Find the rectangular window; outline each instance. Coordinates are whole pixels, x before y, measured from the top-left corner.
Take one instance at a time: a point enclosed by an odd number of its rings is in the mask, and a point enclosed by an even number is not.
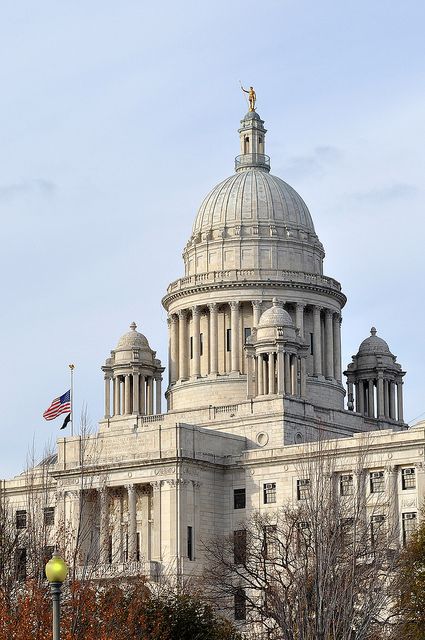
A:
[[[187,529],[187,555],[188,559],[192,561],[194,559],[193,554],[193,530],[192,526],[188,526]]]
[[[200,356],[204,355],[203,354],[203,333],[200,333],[200,342],[199,346],[200,352]]]
[[[385,515],[375,515],[371,517],[371,540],[372,544],[375,544],[381,539],[385,532]]]
[[[410,513],[402,513],[402,526],[403,546],[406,546],[409,542],[413,534],[416,529],[417,515],[414,511]]]
[[[231,352],[231,329],[229,328],[230,329],[226,329],[226,350],[227,352]]]
[[[410,489],[415,489],[416,487],[416,481],[415,468],[404,468],[406,469],[402,469],[402,488],[403,490]]]
[[[264,528],[264,555],[266,559],[273,559],[277,558],[279,549],[278,541],[277,536],[277,525],[266,525]]]
[[[140,553],[141,545],[140,532],[137,532],[136,537],[136,559],[138,563],[140,560]]]
[[[310,480],[308,479],[298,479],[297,482],[297,499],[300,500],[306,500],[307,498],[308,493],[310,484]]]
[[[234,509],[245,509],[246,505],[246,492],[245,488],[240,488],[242,489],[234,489]]]
[[[44,524],[48,526],[54,525],[54,521],[55,511],[54,507],[45,507],[44,510]]]
[[[244,330],[244,342],[246,343],[248,339],[251,335],[252,331],[250,327],[245,327]]]
[[[129,557],[128,553],[129,541],[129,537],[127,532],[125,535],[125,542],[123,554],[123,560],[124,562],[128,562],[128,557]]]
[[[344,474],[340,476],[340,495],[343,496],[352,495],[353,493],[353,475],[349,474]]]
[[[375,472],[370,472],[370,493],[380,493],[384,492],[384,471],[379,471]]]
[[[19,529],[25,529],[27,526],[27,514],[26,510],[17,510],[16,513],[16,528]]]
[[[234,563],[237,564],[242,564],[242,565],[246,563],[246,559],[247,541],[246,530],[234,530]]]
[[[246,599],[244,590],[240,587],[236,592],[234,598],[234,614],[235,620],[246,620]]]
[[[297,548],[300,549],[309,545],[311,538],[309,523],[304,521],[301,521],[297,523],[296,537],[297,535]]]
[[[265,483],[263,486],[263,500],[264,504],[267,504],[276,503],[276,483]]]
[[[190,359],[193,359],[193,336],[191,336],[190,339]]]
[[[310,333],[310,355],[313,355],[314,353],[314,348],[313,333]]]
[[[26,548],[17,548],[15,554],[15,567],[16,579],[19,581],[24,581],[26,578],[27,553]]]
[[[113,555],[113,540],[112,535],[109,535],[108,544],[108,561],[110,565],[112,563]]]

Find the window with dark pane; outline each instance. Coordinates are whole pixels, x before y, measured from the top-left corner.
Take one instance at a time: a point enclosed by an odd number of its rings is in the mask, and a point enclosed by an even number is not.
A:
[[[277,483],[274,482],[270,483],[265,483],[263,486],[263,500],[264,504],[268,504],[275,503],[276,501],[276,484]]]
[[[370,493],[380,493],[384,492],[384,471],[379,471],[375,472],[370,472]]]
[[[245,591],[240,587],[236,592],[234,598],[234,614],[235,620],[246,620],[246,600]]]
[[[351,474],[342,474],[340,477],[340,493],[343,497],[344,496],[352,495],[354,486],[353,483],[353,475]]]
[[[297,482],[297,499],[300,500],[306,500],[307,498],[310,484],[310,480],[308,479],[298,479]]]
[[[408,513],[402,513],[402,526],[403,546],[405,546],[409,543],[413,533],[415,532],[417,524],[417,512],[412,512]]]
[[[416,480],[415,467],[407,468],[402,469],[402,490],[411,489],[416,489]]]
[[[54,525],[54,521],[55,511],[54,507],[45,507],[44,510],[44,524],[48,526]]]
[[[246,503],[246,492],[245,488],[241,488],[239,489],[234,489],[234,509],[245,509]]]
[[[19,529],[25,529],[27,526],[27,514],[26,510],[17,510],[16,513],[16,528]]]

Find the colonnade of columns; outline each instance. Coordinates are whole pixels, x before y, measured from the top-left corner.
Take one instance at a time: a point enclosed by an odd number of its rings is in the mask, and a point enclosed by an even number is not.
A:
[[[306,393],[306,373],[305,358],[301,357],[294,353],[287,352],[277,347],[277,351],[271,351],[267,353],[253,354],[248,354],[248,370],[247,374],[248,382],[248,397],[262,396],[266,395],[281,394],[291,395],[305,397]]]
[[[221,304],[213,303],[181,310],[169,316],[169,378],[170,384],[181,381],[199,377],[201,373],[201,339],[203,355],[207,357],[207,364],[204,368],[204,374],[214,376],[219,373],[219,353],[230,352],[230,361],[224,355],[224,373],[244,373],[241,363],[243,359],[243,346],[245,341],[244,326],[241,318],[243,304],[251,304],[249,329],[257,327],[262,311],[262,302],[257,300],[250,303],[234,301]],[[312,372],[313,376],[323,376],[340,381],[342,376],[341,359],[341,318],[339,312],[317,306],[295,303],[295,325],[301,337],[306,339],[305,328],[306,308],[312,311],[312,336],[311,340]],[[227,312],[226,331],[219,332],[219,307]],[[206,335],[201,334],[200,323],[201,313],[208,316]],[[190,332],[190,319],[192,319]]]
[[[401,379],[392,380],[384,377],[383,372],[379,372],[377,377],[372,377],[355,381],[348,379],[348,398],[354,400],[354,388],[355,390],[355,410],[360,413],[369,417],[376,418],[386,418],[403,422],[403,383]]]
[[[121,531],[115,533],[120,536],[118,552],[113,552],[111,541],[113,529],[111,518],[111,501],[113,488],[107,487],[101,488],[98,492],[100,511],[100,530],[99,547],[101,564],[106,564],[112,562],[135,562],[141,559],[148,560],[150,555],[149,526],[150,501],[153,492],[151,485],[127,484],[125,488],[127,495],[127,528],[124,537]],[[141,512],[141,531],[138,531],[137,522],[137,503],[138,495],[142,497]],[[118,525],[121,526],[121,518],[118,518]]]
[[[110,376],[110,374],[105,374],[105,418],[122,415],[149,415],[161,413],[161,397],[162,391],[161,386],[162,378],[158,375],[147,375],[137,372],[132,372],[123,374]],[[112,400],[112,413],[111,410],[111,398]]]

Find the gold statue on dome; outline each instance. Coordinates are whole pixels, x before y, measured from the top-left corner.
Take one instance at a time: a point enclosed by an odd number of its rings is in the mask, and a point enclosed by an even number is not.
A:
[[[251,112],[255,111],[256,95],[254,88],[250,86],[249,90],[244,89],[241,83],[241,88],[243,92],[248,94],[249,107],[249,111]]]

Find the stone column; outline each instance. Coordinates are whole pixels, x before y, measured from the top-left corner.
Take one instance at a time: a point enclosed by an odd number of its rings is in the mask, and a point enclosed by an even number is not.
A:
[[[218,373],[218,306],[215,302],[208,305],[210,314],[209,319],[209,337],[210,359],[210,369],[209,373],[215,377]]]
[[[270,394],[274,394],[275,392],[275,356],[274,352],[269,354],[268,369],[268,393]]]
[[[333,337],[334,373],[334,377],[338,382],[342,381],[341,353],[341,318],[339,314],[335,313],[333,317]]]
[[[296,306],[296,319],[295,324],[297,329],[298,327],[300,337],[304,339],[304,309],[305,305],[301,303],[297,303]]]
[[[149,504],[151,497],[151,485],[143,485],[140,492],[141,510],[141,520],[142,518],[141,527],[141,537],[140,554],[143,560],[147,561],[151,559],[151,538],[150,531],[151,525],[150,521]]]
[[[192,308],[192,327],[193,337],[192,348],[193,354],[192,377],[197,378],[200,376],[200,309],[197,305]]]
[[[389,391],[389,382],[388,380],[384,380],[384,405],[385,417],[389,418],[390,414],[390,410]]]
[[[179,358],[178,323],[178,317],[173,313],[168,320],[169,324],[170,331],[169,368],[169,380],[170,384],[174,383],[178,380],[179,376]]]
[[[264,355],[262,359],[262,363],[263,375],[262,373],[263,386],[262,395],[267,395],[268,391],[268,373],[267,366],[268,368],[268,363]]]
[[[296,355],[293,355],[291,359],[291,379],[292,395],[298,395],[297,383],[298,379],[298,360]]]
[[[126,374],[124,378],[124,393],[125,407],[124,411],[126,415],[131,414],[131,395],[130,378],[130,374]]]
[[[104,376],[105,384],[105,418],[109,418],[111,414],[110,411],[110,379],[111,381],[110,375],[106,375]]]
[[[109,492],[107,487],[102,487],[98,492],[99,505],[100,509],[100,535],[99,539],[100,547],[100,564],[107,564],[109,561],[109,519],[110,499]]]
[[[380,418],[384,417],[385,413],[384,398],[384,386],[383,373],[379,371],[378,375],[377,386],[377,417]]]
[[[128,484],[126,486],[128,497],[128,562],[135,562],[137,558],[137,535],[136,492],[136,488],[134,484]]]
[[[347,385],[347,404],[348,410],[353,411],[354,409],[354,405],[353,398],[354,400],[353,389],[353,382],[350,380],[348,380]]]
[[[300,387],[301,397],[304,398],[306,397],[306,390],[307,392],[306,385],[306,360],[305,358],[301,358],[300,367]]]
[[[257,300],[258,301],[252,301],[253,311],[253,328],[257,328],[259,320],[261,316],[262,302]]]
[[[372,379],[368,379],[368,413],[369,417],[375,417],[374,398],[374,382]]]
[[[397,414],[399,423],[400,422],[404,422],[403,411],[403,382],[404,381],[400,380],[396,382],[397,386],[397,404],[398,410]]]
[[[140,413],[140,403],[139,399],[140,393],[140,380],[139,382],[140,374],[138,373],[133,373],[133,414],[139,415]]]
[[[313,374],[316,376],[322,375],[322,364],[321,341],[321,308],[316,306],[313,309]]]
[[[239,372],[239,348],[240,344],[239,335],[239,302],[235,301],[230,302],[231,318],[231,372],[234,373]]]
[[[114,382],[114,415],[120,415],[121,413],[121,405],[120,382],[120,378],[119,376],[115,376],[113,380]]]
[[[290,355],[287,351],[284,354],[284,366],[285,370],[284,374],[285,382],[285,393],[287,394],[291,394],[291,381],[290,360]]]
[[[263,359],[262,355],[258,355],[260,356],[257,356],[257,395],[261,396],[264,392],[263,377]]]
[[[359,404],[358,402],[359,407],[358,409],[361,414],[365,414],[365,405],[364,400],[365,398],[364,383],[363,379],[358,382],[359,396]]]
[[[139,396],[140,404],[139,402],[141,416],[146,414],[146,380],[144,375],[140,375],[140,387]]]
[[[187,332],[187,310],[181,310],[178,312],[179,322],[179,340],[178,338],[179,346],[179,380],[186,380],[188,377],[188,360],[187,345],[188,341]]]
[[[155,396],[156,400],[156,409],[155,413],[158,415],[161,414],[162,404],[162,388],[161,381],[162,383],[162,378],[158,378],[155,380],[156,384],[156,392]]]
[[[249,399],[255,396],[253,367],[254,369],[254,356],[248,353],[247,358],[247,396]]]
[[[333,369],[334,361],[333,334],[333,312],[327,308],[325,315],[325,372],[326,378],[330,379],[334,377],[334,373]]]
[[[161,481],[151,483],[152,489],[152,511],[153,519],[152,542],[152,560],[161,561],[162,557],[161,549],[162,547],[161,524]]]
[[[153,379],[150,375],[146,379],[146,405],[147,403],[146,411],[146,415],[152,415],[153,413]]]
[[[390,418],[394,420],[396,419],[395,400],[395,383],[392,381],[389,382],[390,387],[389,389],[390,409]]]
[[[278,348],[277,357],[277,382],[278,388],[276,393],[284,395],[284,352]]]

